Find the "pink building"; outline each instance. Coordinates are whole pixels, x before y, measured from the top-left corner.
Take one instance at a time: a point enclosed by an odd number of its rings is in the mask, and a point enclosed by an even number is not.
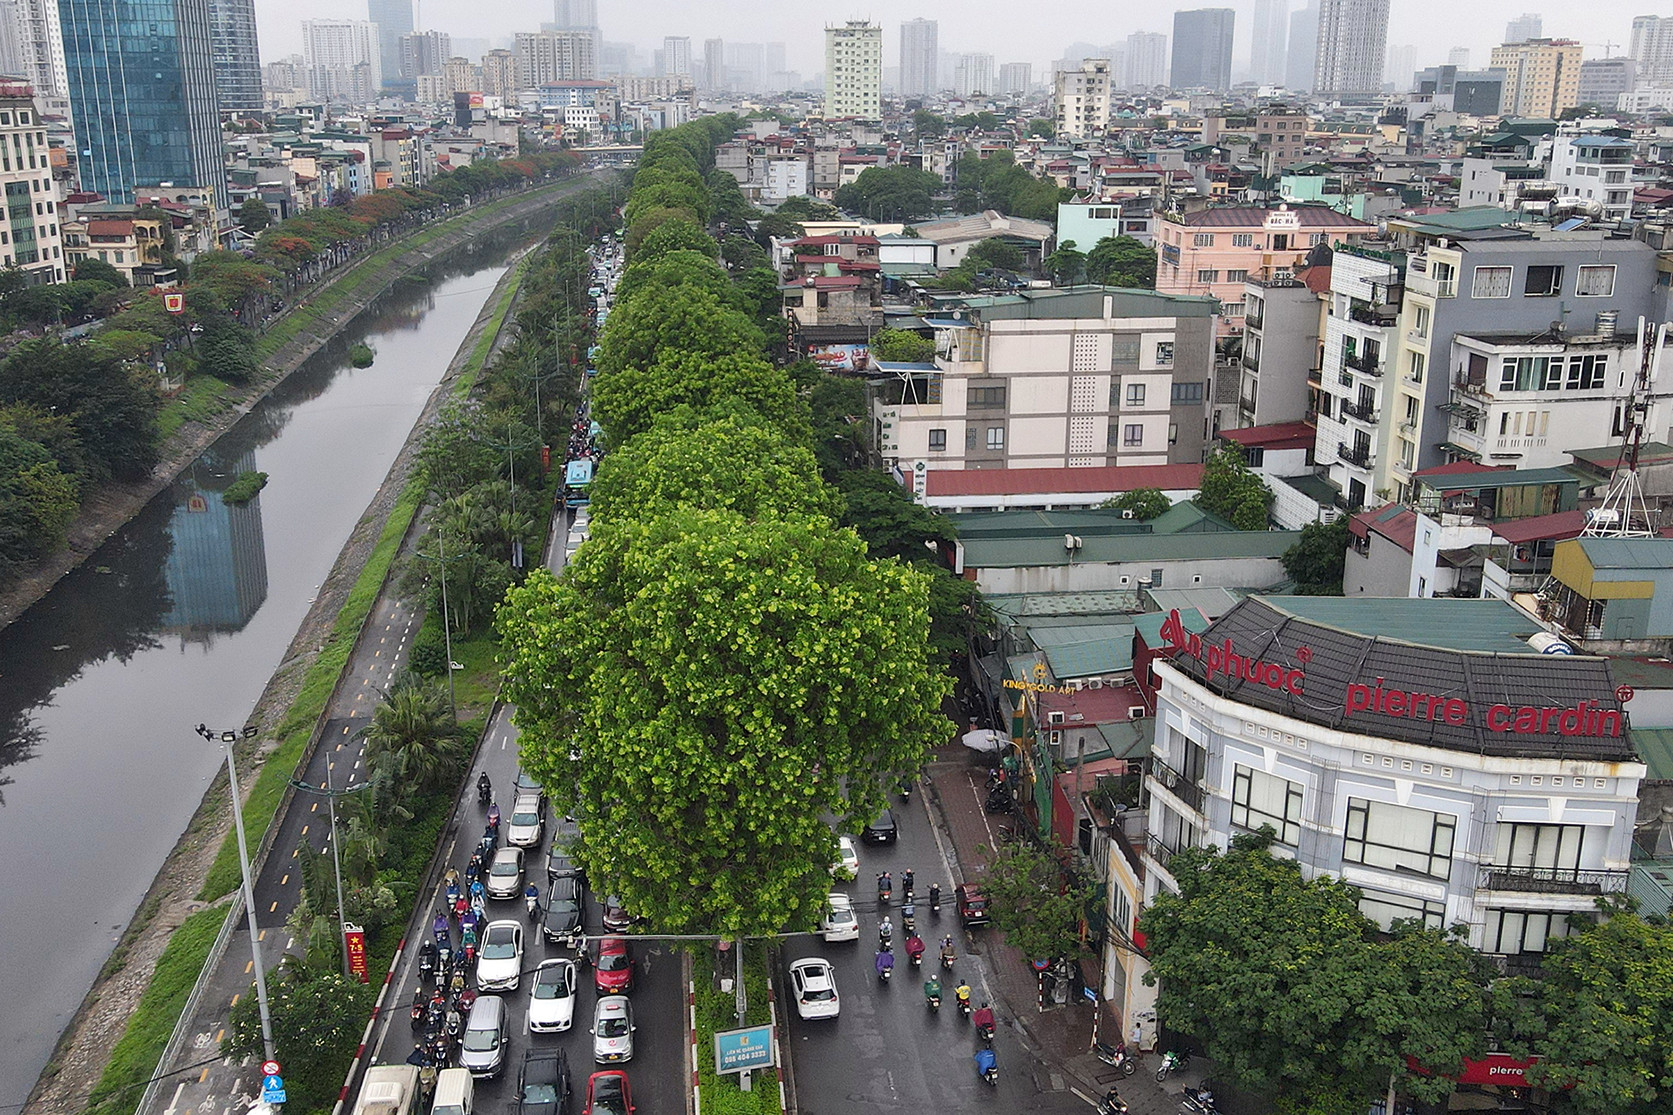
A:
[[[1315,246],[1358,242],[1362,236],[1375,233],[1377,227],[1323,206],[1280,206],[1273,208],[1254,206],[1211,207],[1185,214],[1166,212],[1159,215],[1155,240],[1158,256],[1156,291],[1172,294],[1213,295],[1224,304],[1217,335],[1221,337],[1242,335],[1245,279],[1288,279]]]

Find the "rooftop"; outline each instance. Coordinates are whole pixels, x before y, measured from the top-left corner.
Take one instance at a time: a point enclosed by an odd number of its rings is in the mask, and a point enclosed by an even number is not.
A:
[[[1673,568],[1673,538],[1579,537],[1578,543],[1587,561],[1594,570],[1612,569],[1633,570]]]
[[[1258,448],[1278,450],[1302,448],[1309,449],[1315,445],[1316,433],[1313,427],[1303,421],[1220,431],[1218,436],[1247,448]]]
[[[965,569],[1050,567],[1077,564],[1114,564],[1168,561],[1277,559],[1300,539],[1299,531],[1243,531],[1160,534],[1080,535],[1081,547],[1072,551],[1064,546],[1062,531],[1019,537],[963,538]]]
[[[1519,654],[1532,652],[1526,639],[1544,629],[1536,620],[1510,603],[1497,599],[1291,596],[1263,596],[1263,600],[1288,614],[1362,635],[1460,651],[1482,651]]]
[[[1228,206],[1209,208],[1182,215],[1177,223],[1194,228],[1262,228],[1269,217],[1280,210],[1276,208],[1252,206]],[[1301,205],[1284,207],[1290,213],[1294,214],[1302,228],[1334,228],[1352,232],[1358,231],[1373,232],[1376,226],[1324,206]]]
[[[926,494],[931,497],[1065,493],[1119,493],[1145,488],[1194,491],[1200,486],[1203,467],[1200,463],[1176,465],[982,469],[931,469],[926,476]],[[916,365],[907,365],[901,370],[918,370]]]
[[[1557,540],[1577,537],[1585,526],[1586,518],[1585,511],[1571,510],[1522,519],[1495,523],[1492,533],[1496,537],[1513,544],[1539,540]]]
[[[1234,607],[1241,597],[1227,589],[1218,587],[1172,588],[1153,588],[1146,591],[1153,606],[1164,613],[1176,609],[1182,612],[1194,607],[1210,620],[1217,618]]]

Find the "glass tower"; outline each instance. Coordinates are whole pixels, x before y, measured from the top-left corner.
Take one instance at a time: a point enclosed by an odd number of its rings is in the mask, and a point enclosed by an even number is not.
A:
[[[263,102],[254,0],[210,0],[213,67],[221,111],[254,113],[261,111]]]
[[[81,184],[115,202],[132,203],[134,187],[167,183],[200,186],[212,191],[218,208],[227,209],[227,190],[212,58],[210,0],[59,0],[62,30]]]

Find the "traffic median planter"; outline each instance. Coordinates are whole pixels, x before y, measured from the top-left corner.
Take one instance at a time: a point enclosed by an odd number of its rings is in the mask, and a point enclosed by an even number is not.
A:
[[[697,1115],[780,1115],[784,1110],[779,1068],[752,1072],[752,1090],[746,1093],[739,1088],[737,1074],[719,1074],[715,1070],[714,1034],[746,1026],[766,1026],[774,1024],[774,1010],[769,996],[768,951],[763,942],[746,942],[744,954],[744,980],[747,1004],[744,1022],[737,1020],[735,992],[721,989],[719,979],[733,980],[736,962],[728,952],[722,962],[716,948],[699,946],[692,956],[696,1059]]]

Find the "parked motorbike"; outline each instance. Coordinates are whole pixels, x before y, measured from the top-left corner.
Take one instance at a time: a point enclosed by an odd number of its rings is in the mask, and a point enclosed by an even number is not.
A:
[[[984,810],[990,814],[1007,814],[1013,811],[1014,805],[1014,799],[1008,790],[1001,788],[988,793],[984,802]]]
[[[1185,1111],[1193,1115],[1218,1115],[1218,1110],[1211,1089],[1206,1085],[1201,1088],[1186,1086],[1182,1098]]]
[[[1155,1079],[1159,1082],[1164,1081],[1168,1075],[1185,1067],[1189,1060],[1189,1054],[1182,1050],[1170,1050],[1164,1053],[1160,1065],[1155,1074]]]
[[[1097,1115],[1128,1115],[1128,1105],[1119,1095],[1116,1089],[1112,1087],[1097,1101],[1096,1108]]]
[[[1099,1060],[1120,1070],[1124,1076],[1132,1076],[1136,1071],[1136,1060],[1128,1051],[1123,1043],[1118,1042],[1113,1045],[1100,1042],[1094,1044],[1094,1052]]]

